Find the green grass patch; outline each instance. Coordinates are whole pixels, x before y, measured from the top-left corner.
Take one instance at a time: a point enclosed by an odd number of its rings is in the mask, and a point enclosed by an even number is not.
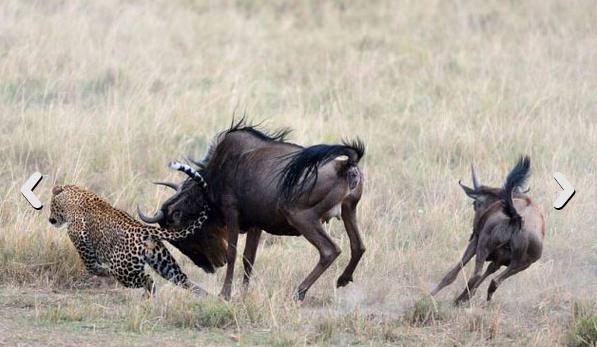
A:
[[[39,321],[52,324],[89,321],[97,320],[103,316],[103,312],[100,307],[90,304],[79,304],[73,303],[75,304],[58,305],[45,308],[39,308],[36,317]]]
[[[438,320],[443,319],[445,315],[440,311],[438,303],[430,296],[425,296],[415,302],[413,309],[407,314],[407,319],[411,325],[416,326],[423,326],[428,325]]]
[[[597,345],[597,310],[594,303],[575,302],[572,306],[572,321],[569,336],[568,346],[593,346]]]
[[[168,323],[177,327],[194,328],[225,328],[235,325],[235,315],[230,306],[226,303],[214,298],[200,299],[192,298],[188,296],[188,300],[176,300],[165,305],[159,302],[154,303],[154,310],[158,314]]]

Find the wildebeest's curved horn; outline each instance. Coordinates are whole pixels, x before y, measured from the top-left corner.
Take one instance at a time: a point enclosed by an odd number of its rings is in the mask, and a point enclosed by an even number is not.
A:
[[[157,182],[153,182],[154,184],[159,185],[165,186],[170,188],[176,191],[178,191],[179,187],[180,186],[176,184],[171,182],[163,182],[159,181]]]
[[[142,220],[147,223],[157,223],[164,219],[164,215],[162,211],[160,210],[152,217],[150,217],[144,214],[141,210],[138,204],[137,206],[137,212],[141,220]]]
[[[207,189],[207,184],[205,180],[201,174],[194,169],[188,165],[174,161],[169,163],[169,167],[172,169],[184,172],[185,173],[194,180],[200,184],[203,189]]]
[[[475,190],[461,183],[460,179],[458,183],[465,192],[467,195],[474,198],[475,196],[476,195],[477,195]]]
[[[185,156],[185,159],[189,162],[195,165],[201,169],[203,169],[205,168],[205,164],[203,162],[193,159],[189,156]]]
[[[474,190],[478,190],[478,189],[480,186],[478,179],[476,175],[475,170],[472,164],[471,166],[471,173],[473,186]]]

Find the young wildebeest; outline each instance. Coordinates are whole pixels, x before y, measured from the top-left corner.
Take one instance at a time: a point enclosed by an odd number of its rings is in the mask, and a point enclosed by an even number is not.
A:
[[[469,300],[483,280],[495,272],[503,265],[508,267],[492,280],[488,289],[487,300],[490,301],[498,286],[507,278],[527,268],[541,257],[542,251],[542,244],[545,232],[544,218],[541,210],[521,189],[528,178],[530,169],[530,160],[527,156],[520,159],[508,176],[503,188],[492,188],[480,185],[473,167],[472,172],[473,189],[460,184],[467,195],[474,199],[474,208],[475,214],[471,238],[462,258],[430,294],[435,295],[443,288],[452,283],[466,263],[476,256],[474,272],[463,292],[456,298],[456,304]],[[486,261],[491,262],[486,270],[482,275],[483,266]]]
[[[243,262],[245,268],[244,285],[248,284],[262,229],[274,235],[304,236],[319,252],[319,262],[297,289],[296,298],[302,300],[310,287],[340,254],[340,250],[321,225],[333,217],[342,218],[350,240],[351,256],[349,263],[337,281],[338,288],[351,282],[354,271],[365,250],[360,236],[356,218],[356,207],[361,197],[363,186],[363,176],[357,164],[364,154],[364,145],[359,141],[337,145],[317,145],[305,148],[285,141],[286,130],[270,136],[241,121],[217,137],[197,171],[186,165],[176,164],[178,169],[186,173],[200,184],[205,186],[215,216],[220,216],[228,232],[227,271],[221,294],[225,299],[230,297],[239,232],[248,232]],[[169,199],[172,203],[183,201],[190,207],[197,196],[178,193]],[[160,208],[158,215],[168,225],[172,225],[171,207],[167,205]],[[188,209],[178,212],[193,214]],[[140,215],[143,220],[156,221]]]

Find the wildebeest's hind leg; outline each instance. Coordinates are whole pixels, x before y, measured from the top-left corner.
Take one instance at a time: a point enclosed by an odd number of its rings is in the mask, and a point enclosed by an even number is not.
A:
[[[455,304],[458,304],[464,301],[468,301],[474,292],[474,289],[478,284],[482,277],[482,271],[486,260],[489,255],[489,250],[485,247],[478,247],[476,254],[475,265],[473,276],[469,280],[464,290],[460,296],[455,300]]]
[[[473,238],[469,243],[463,255],[461,260],[448,272],[442,280],[431,293],[432,296],[434,296],[442,289],[450,284],[456,279],[458,274],[461,270],[472,258],[475,254],[475,251],[477,243],[477,238]]]
[[[520,272],[528,268],[532,264],[531,262],[519,263],[512,262],[505,270],[494,278],[491,282],[488,288],[487,297],[487,301],[491,301],[491,299],[498,286],[507,278]]]
[[[519,232],[513,234],[510,241],[511,255],[511,259],[510,263],[506,269],[495,277],[491,282],[488,289],[487,297],[487,301],[490,301],[498,286],[506,279],[528,268],[532,263],[538,259],[537,253],[534,257],[529,254],[529,241],[525,233]]]
[[[164,278],[177,285],[189,290],[198,295],[207,295],[207,292],[197,285],[191,282],[172,256],[171,254],[162,242],[158,240],[145,241],[145,262]]]
[[[337,281],[337,287],[342,287],[353,281],[353,273],[365,251],[365,248],[361,238],[359,229],[357,224],[356,211],[356,206],[358,201],[348,201],[342,204],[342,219],[350,241],[351,253],[351,257],[349,262],[345,269]]]
[[[304,211],[290,212],[287,214],[288,222],[297,230],[313,245],[317,248],[320,256],[318,263],[315,267],[299,286],[295,294],[295,298],[299,300],[303,300],[307,291],[312,285],[333,262],[341,252],[339,248],[327,234],[321,224],[319,215],[310,210]]]
[[[259,241],[262,233],[261,229],[253,228],[249,230],[248,229],[247,233],[244,252],[243,259],[244,274],[243,279],[243,286],[245,290],[247,289],[249,284],[254,262],[256,257],[256,253],[259,245]]]

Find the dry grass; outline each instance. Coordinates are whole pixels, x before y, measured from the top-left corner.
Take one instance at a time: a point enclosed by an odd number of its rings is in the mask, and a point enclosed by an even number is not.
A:
[[[583,344],[573,336],[594,332],[594,316],[579,316],[575,303],[593,305],[597,282],[596,230],[597,106],[597,9],[592,1],[359,1],[124,1],[80,2],[7,0],[0,5],[0,310],[0,344],[98,344],[146,344],[157,339],[165,343],[218,345],[236,343],[287,346],[310,344],[522,345]],[[35,169],[46,175],[36,192],[47,205],[54,182],[85,185],[132,214],[138,201],[155,208],[169,193],[150,184],[153,179],[183,179],[166,168],[166,163],[185,154],[201,157],[214,133],[226,127],[235,111],[271,127],[292,126],[294,140],[301,144],[328,143],[359,135],[369,146],[363,166],[367,181],[359,215],[367,250],[352,285],[338,291],[332,287],[350,256],[347,237],[338,221],[327,229],[345,252],[309,292],[307,301],[300,306],[290,301],[292,290],[316,263],[317,252],[302,238],[286,238],[264,243],[258,255],[253,286],[245,297],[237,290],[231,304],[198,301],[160,281],[162,294],[152,301],[143,301],[141,293],[110,284],[91,284],[65,234],[47,224],[47,208],[35,212],[20,195],[19,187]],[[533,158],[532,195],[545,209],[548,227],[543,258],[531,268],[501,285],[491,306],[483,303],[484,285],[469,306],[454,309],[449,302],[464,285],[465,275],[438,297],[437,307],[430,307],[424,296],[459,256],[469,236],[472,207],[456,183],[461,178],[468,179],[468,164],[474,161],[484,183],[499,185],[518,154],[527,153]],[[550,207],[559,190],[552,177],[554,171],[562,171],[577,188],[577,195],[562,212]],[[176,253],[188,274],[216,294],[224,275],[207,276]]]

